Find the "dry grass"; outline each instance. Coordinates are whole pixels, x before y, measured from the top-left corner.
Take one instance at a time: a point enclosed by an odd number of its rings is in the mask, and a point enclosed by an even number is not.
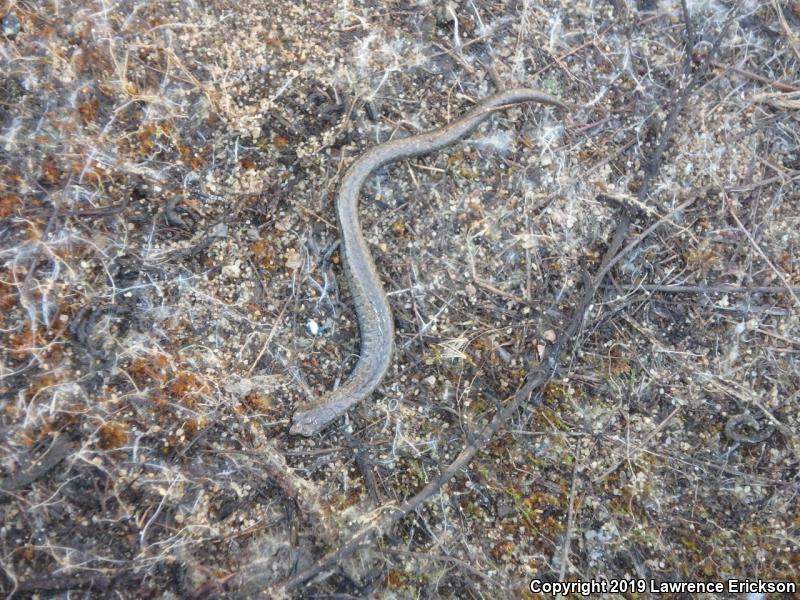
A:
[[[13,597],[196,597],[521,597],[532,579],[644,577],[659,580],[798,579],[800,280],[800,99],[797,4],[770,0],[688,2],[689,28],[679,1],[375,3],[206,2],[7,2],[0,9],[0,341],[0,587]],[[378,172],[364,192],[363,222],[395,311],[397,356],[381,391],[322,435],[308,441],[287,436],[292,411],[345,378],[357,352],[356,325],[339,262],[332,204],[338,179],[353,157],[376,142],[447,122],[493,90],[493,77],[537,87],[574,103],[572,114],[524,106],[500,113],[462,145]],[[560,357],[555,375],[455,475],[395,524],[393,511],[445,472],[554,346],[623,218],[629,219],[623,249]],[[331,564],[319,562],[369,528],[388,524],[386,535]]]

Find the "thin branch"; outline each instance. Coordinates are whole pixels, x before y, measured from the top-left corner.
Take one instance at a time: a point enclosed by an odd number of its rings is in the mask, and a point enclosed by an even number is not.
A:
[[[564,581],[567,571],[567,566],[570,562],[569,555],[572,537],[574,529],[575,505],[575,500],[577,488],[578,474],[579,467],[582,463],[579,451],[574,458],[572,477],[568,502],[567,519],[567,525],[561,552],[558,581]],[[579,438],[578,443],[578,447],[580,451],[581,440]]]
[[[723,69],[729,70],[741,75],[770,86],[784,92],[796,92],[800,91],[800,86],[799,86],[770,79],[762,75],[742,68],[726,64],[716,61],[712,61],[713,66]]]
[[[769,294],[796,293],[800,292],[800,287],[772,286],[742,286],[725,284],[713,285],[686,285],[630,284],[619,284],[615,285],[605,284],[601,287],[628,290],[640,290],[650,292],[672,293],[679,294],[711,294],[734,293],[760,293]]]
[[[797,306],[800,307],[800,300],[794,290],[786,279],[784,275],[772,262],[761,249],[757,242],[743,225],[734,211],[732,207],[730,209],[730,213],[737,225],[745,235],[755,251],[758,253],[784,285],[786,290],[792,297]]]

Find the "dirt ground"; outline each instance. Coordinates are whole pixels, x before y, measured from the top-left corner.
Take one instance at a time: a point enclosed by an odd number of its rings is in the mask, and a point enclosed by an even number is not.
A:
[[[786,0],[444,1],[5,1],[0,14],[0,590],[13,598],[553,598],[529,592],[530,580],[797,581],[800,577],[800,74],[800,4]],[[571,104],[570,110],[523,104],[496,113],[466,139],[432,155],[390,165],[374,173],[362,192],[362,224],[394,311],[396,351],[389,374],[375,393],[314,438],[288,435],[292,414],[345,381],[359,351],[357,323],[342,266],[334,208],[337,184],[355,157],[377,143],[446,124],[505,84],[539,88]],[[745,597],[725,592],[696,597]]]

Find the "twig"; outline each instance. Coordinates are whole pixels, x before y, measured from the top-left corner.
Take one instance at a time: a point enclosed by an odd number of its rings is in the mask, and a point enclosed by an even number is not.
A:
[[[788,23],[778,0],[772,0],[772,4],[777,16],[786,36],[789,45],[798,59],[800,59],[800,51],[796,43],[797,35],[793,32]]]
[[[663,430],[676,414],[682,409],[682,405],[679,405],[666,417],[632,450],[626,447],[625,457],[618,460],[593,480],[593,483],[599,484],[615,471],[627,460],[628,462],[633,457],[643,451],[652,439],[654,437]]]
[[[47,451],[41,459],[31,468],[8,478],[0,484],[0,504],[11,500],[11,493],[26,487],[38,479],[44,476],[56,467],[60,462],[66,458],[68,450],[70,446],[68,435],[56,434],[56,435]]]
[[[673,285],[667,284],[663,285],[641,284],[619,284],[615,285],[605,284],[601,287],[628,290],[641,290],[650,292],[673,293],[680,294],[684,293],[691,294],[747,293],[760,293],[771,294],[793,292],[800,292],[800,287],[772,286],[741,286],[725,284],[715,285]]]
[[[740,408],[744,408],[749,404],[756,406],[777,429],[784,435],[788,437],[797,437],[797,434],[773,415],[763,403],[759,400],[758,395],[751,390],[744,386],[717,376],[709,379],[704,384],[731,397],[736,401]],[[792,401],[791,397],[788,402]]]
[[[282,454],[271,443],[264,443],[254,452],[232,452],[228,454],[251,458],[257,457],[257,468],[252,469],[256,472],[263,471],[269,481],[279,488],[283,495],[294,502],[305,517],[317,527],[321,527],[324,533],[327,528],[327,524],[324,518],[324,511],[319,502],[321,495],[319,488],[313,483],[298,476],[287,464]]]
[[[567,518],[567,524],[561,552],[558,580],[563,582],[566,575],[572,536],[574,528],[574,518],[575,514],[574,507],[577,487],[578,469],[581,464],[579,452],[575,456],[573,467],[572,478],[568,503]],[[578,440],[578,447],[580,451],[581,440]]]
[[[651,225],[640,234],[625,247],[622,251],[617,254],[605,265],[603,265],[597,275],[604,277],[608,271],[652,233],[664,223],[671,220],[674,215],[684,210],[694,202],[697,198],[691,198],[680,205]],[[598,287],[600,282],[598,281]]]
[[[494,63],[491,58],[484,61],[479,61],[482,66],[491,80],[495,88],[496,92],[500,92],[504,90],[506,86],[494,66]]]
[[[789,294],[791,295],[798,307],[800,307],[800,300],[781,271],[773,264],[763,251],[747,229],[742,224],[732,207],[730,209],[730,213],[737,225],[743,232],[754,249],[758,253],[784,285]]]
[[[131,581],[135,575],[131,573],[123,571],[116,575],[109,575],[98,573],[91,573],[72,576],[58,575],[49,575],[45,577],[34,577],[18,582],[14,592],[55,592],[76,590],[99,591],[111,591],[118,585]]]
[[[529,304],[525,299],[503,290],[474,274],[473,280],[478,286],[483,288],[488,291],[512,301],[524,306],[525,305]]]
[[[792,176],[787,179],[787,177],[783,175],[779,175],[746,185],[725,188],[725,192],[730,193],[740,193],[747,192],[776,183],[790,183],[799,179],[800,179],[800,173],[794,171]]]
[[[281,322],[285,312],[290,302],[294,299],[294,295],[290,295],[287,299],[278,315],[274,321],[269,333],[259,353],[247,371],[247,377],[251,376],[254,370],[269,347],[277,329]]]
[[[345,433],[348,444],[354,451],[354,460],[364,478],[370,500],[374,506],[380,506],[382,498],[376,479],[374,465],[364,444],[349,433]]]
[[[783,487],[796,488],[800,487],[799,483],[795,481],[788,481],[760,476],[750,473],[746,473],[719,462],[713,462],[697,458],[688,459],[683,455],[670,453],[663,451],[658,452],[644,448],[642,453],[695,467],[708,467],[736,477],[746,479],[751,482],[761,485],[773,485]],[[619,440],[611,440],[613,441],[620,442]]]
[[[396,549],[385,548],[381,550],[384,553],[427,560],[446,562],[451,563],[469,573],[496,585],[495,580],[488,574],[480,571],[465,561],[449,555],[439,555],[400,550]]]
[[[712,61],[713,66],[732,71],[738,74],[763,83],[785,92],[796,92],[800,91],[800,86],[798,86],[770,79],[764,76],[745,69],[730,65],[726,65],[717,61]]]

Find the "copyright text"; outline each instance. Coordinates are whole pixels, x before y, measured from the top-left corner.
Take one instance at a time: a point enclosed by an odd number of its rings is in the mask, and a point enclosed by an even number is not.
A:
[[[797,593],[797,583],[788,581],[769,581],[758,579],[734,579],[708,582],[698,581],[658,581],[654,579],[635,578],[637,579],[597,579],[556,582],[543,581],[539,579],[532,579],[529,586],[531,592],[555,597],[571,593],[585,597],[597,594],[621,594],[635,592],[657,594],[688,594],[721,593],[737,594],[750,593]]]

